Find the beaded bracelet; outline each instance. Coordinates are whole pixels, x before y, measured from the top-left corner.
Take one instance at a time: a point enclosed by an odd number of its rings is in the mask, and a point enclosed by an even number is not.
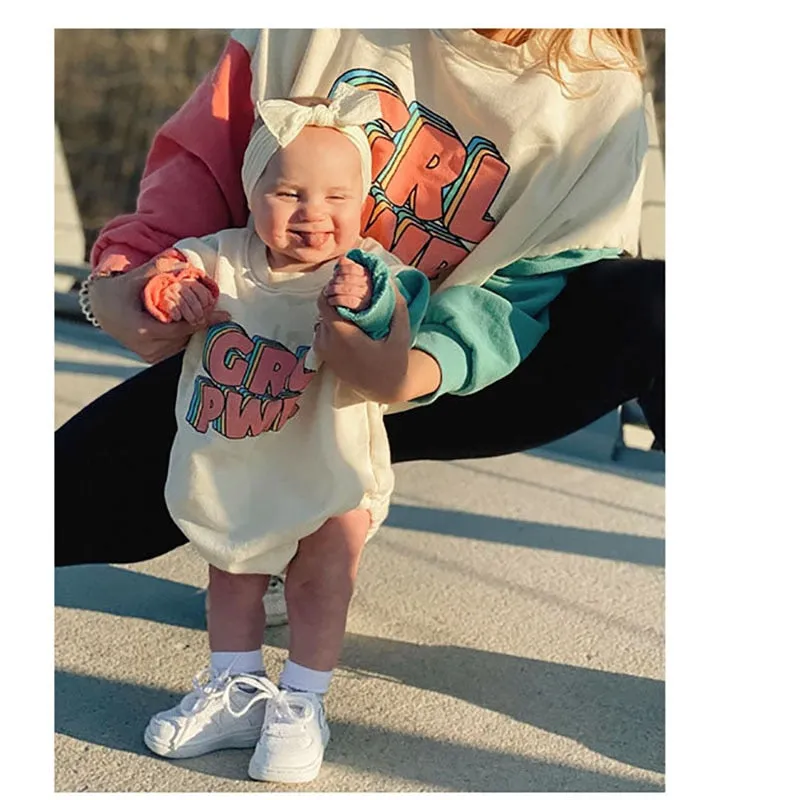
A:
[[[101,327],[91,308],[89,297],[89,287],[92,282],[99,278],[114,277],[124,273],[117,271],[108,271],[106,272],[92,272],[82,282],[78,294],[78,300],[81,311],[86,319],[95,327]]]

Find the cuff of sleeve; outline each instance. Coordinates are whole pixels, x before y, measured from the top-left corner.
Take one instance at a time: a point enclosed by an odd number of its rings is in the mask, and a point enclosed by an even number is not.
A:
[[[414,344],[414,348],[425,352],[437,361],[441,369],[442,377],[440,385],[435,392],[411,401],[415,404],[426,404],[434,401],[444,394],[454,393],[461,389],[467,382],[469,377],[469,364],[467,354],[461,344],[446,328],[426,325],[419,333]]]
[[[92,267],[92,273],[104,274],[114,272],[125,272],[133,268],[131,260],[128,256],[120,252],[107,252],[99,262]]]
[[[388,336],[390,323],[394,313],[395,299],[393,284],[390,271],[379,257],[356,249],[348,252],[347,257],[366,268],[370,274],[372,282],[372,299],[370,304],[366,309],[357,312],[340,306],[335,307],[341,317],[355,324],[372,339],[381,339]]]

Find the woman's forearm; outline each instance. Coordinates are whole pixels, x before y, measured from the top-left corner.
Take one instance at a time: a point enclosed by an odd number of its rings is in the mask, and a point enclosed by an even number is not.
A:
[[[441,383],[442,375],[439,363],[430,355],[422,350],[412,349],[409,353],[407,372],[396,396],[386,402],[393,403],[407,402],[436,392]]]

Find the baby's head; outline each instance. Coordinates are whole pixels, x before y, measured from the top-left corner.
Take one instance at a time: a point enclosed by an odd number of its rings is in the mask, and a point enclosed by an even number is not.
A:
[[[256,232],[268,248],[272,266],[278,268],[296,264],[299,268],[311,267],[344,254],[359,240],[362,207],[371,183],[371,164],[369,144],[360,124],[378,116],[380,108],[376,95],[341,84],[331,103],[299,101],[264,101],[257,106],[257,124],[244,158],[242,178]]]

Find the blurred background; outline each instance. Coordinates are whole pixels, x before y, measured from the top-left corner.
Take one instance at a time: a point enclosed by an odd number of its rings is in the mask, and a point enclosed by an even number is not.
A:
[[[55,118],[84,236],[84,260],[100,229],[110,218],[135,209],[139,181],[150,144],[158,127],[185,101],[207,72],[213,68],[229,34],[225,30],[55,30]],[[664,145],[664,100],[665,33],[663,29],[643,30],[649,67],[648,85],[653,95],[662,153]]]

